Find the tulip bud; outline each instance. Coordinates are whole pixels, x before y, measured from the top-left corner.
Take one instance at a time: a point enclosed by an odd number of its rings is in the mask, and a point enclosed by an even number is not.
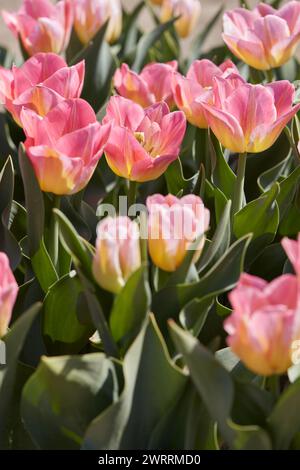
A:
[[[200,197],[193,195],[189,195],[179,199],[172,195],[164,196],[157,194],[147,198],[147,206],[149,213],[149,219],[148,244],[150,256],[154,264],[165,271],[172,272],[176,270],[182,263],[189,249],[195,249],[194,262],[198,260],[202,251],[205,241],[204,234],[208,230],[210,214],[208,209],[206,209]],[[195,241],[197,241],[197,247],[193,246]]]
[[[299,317],[298,306],[299,289],[297,277],[290,275],[284,275],[268,283],[262,279],[243,273],[237,286],[229,295],[230,301],[233,307],[233,313],[225,320],[224,327],[228,334],[227,342],[232,350],[245,364],[249,369],[258,374],[266,376],[284,373],[292,364],[293,344],[300,339]]]
[[[175,27],[177,32],[180,37],[185,38],[189,36],[194,30],[198,24],[201,13],[201,5],[199,0],[163,0],[161,11],[160,21],[163,23],[168,21],[174,17],[180,16],[175,23]]]
[[[68,45],[73,23],[73,10],[70,0],[63,0],[54,5],[50,0],[23,0],[23,4],[17,13],[2,12],[3,18],[7,25],[16,37],[19,37],[25,50],[29,55],[33,55],[39,52],[49,52],[60,53],[64,51]]]
[[[137,223],[131,220],[127,217],[122,216],[114,218],[108,217],[102,220],[98,225],[97,232],[96,251],[93,262],[93,274],[98,284],[104,289],[116,294],[120,292],[125,285],[128,279],[141,265],[141,259],[139,237],[139,229]]]
[[[7,329],[11,319],[12,313],[13,308],[15,303],[18,291],[18,285],[11,270],[8,259],[5,253],[0,253],[0,338],[4,336],[7,332]]]
[[[95,35],[104,24],[108,21],[108,24],[106,32],[106,40],[110,43],[115,42],[121,34],[122,30],[122,8],[120,0],[75,0],[75,17],[74,26],[76,33],[83,44],[87,44]]]

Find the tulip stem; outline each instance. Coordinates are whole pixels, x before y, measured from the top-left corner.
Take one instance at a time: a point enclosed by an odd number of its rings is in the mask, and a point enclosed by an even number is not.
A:
[[[273,82],[274,80],[274,74],[273,69],[270,69],[265,71],[266,78],[268,82]]]
[[[56,269],[58,265],[59,253],[59,224],[54,214],[53,213],[51,214],[50,229],[49,242],[48,246],[49,254],[52,260],[54,266]],[[61,197],[54,194],[52,209],[59,209],[60,207]]]
[[[272,395],[273,395],[276,400],[279,398],[280,394],[280,376],[276,375],[271,375],[273,376],[268,377],[266,382],[267,388]]]
[[[246,165],[247,153],[241,153],[238,158],[238,166],[236,180],[234,190],[232,208],[232,221],[235,214],[240,211],[243,206],[244,196],[244,185]]]
[[[128,209],[136,202],[137,188],[137,182],[133,181],[129,181],[128,196]]]

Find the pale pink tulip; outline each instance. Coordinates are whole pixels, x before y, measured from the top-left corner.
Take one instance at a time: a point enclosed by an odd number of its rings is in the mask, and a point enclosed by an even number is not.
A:
[[[104,24],[108,21],[108,24],[106,32],[106,40],[110,43],[115,42],[121,34],[122,30],[122,8],[120,0],[74,0],[75,10],[74,28],[81,42],[86,45],[95,35]]]
[[[109,140],[105,148],[105,153],[108,164],[113,171],[118,175],[133,181],[143,182],[155,179],[162,175],[172,161],[177,159],[186,128],[186,122],[184,114],[180,111],[170,113],[168,106],[163,102],[152,105],[144,110],[141,106],[120,96],[113,96],[108,103],[104,123],[112,122],[113,126]]]
[[[58,55],[51,53],[39,53],[28,60],[19,68],[14,65],[11,71],[0,66],[0,101],[12,115],[17,123],[21,126],[20,119],[20,114],[23,107],[29,108],[42,116],[46,115],[56,104],[64,99],[79,98],[83,87],[85,67],[83,61],[69,68],[65,61]]]
[[[297,241],[295,240],[290,239],[286,237],[283,238],[281,243],[291,262],[297,275],[300,275],[300,235],[299,233]]]
[[[262,152],[272,146],[286,125],[293,117],[300,108],[300,104],[293,106],[293,101],[295,89],[291,83],[285,80],[264,85],[253,85],[246,83],[240,83],[237,87],[231,79],[224,79],[220,77],[214,77],[214,104],[203,103],[206,118],[209,126],[223,146],[234,152],[242,153],[249,152],[255,153]]]
[[[48,113],[43,119],[32,111],[24,108],[21,113],[21,120],[27,138],[25,142],[26,151],[35,171],[36,176],[43,191],[60,195],[75,194],[86,186],[93,174],[97,164],[103,152],[103,148],[107,141],[110,131],[110,125],[101,126],[93,110],[88,103],[81,99],[74,99],[62,101]]]
[[[147,206],[149,213],[148,226],[149,224],[148,241],[149,253],[154,264],[165,271],[172,272],[176,270],[182,263],[187,253],[187,249],[195,249],[194,262],[198,261],[204,245],[205,239],[204,235],[209,226],[210,212],[205,207],[200,197],[193,195],[189,195],[185,196],[180,199],[170,194],[166,196],[157,194],[147,198]],[[192,245],[196,240],[196,246]]]
[[[119,293],[126,283],[129,278],[141,265],[141,260],[139,236],[139,229],[137,223],[124,216],[115,218],[109,217],[105,218],[98,224],[97,233],[96,251],[93,261],[93,274],[98,284],[104,289],[114,293]]]
[[[298,323],[298,309],[299,287],[297,278],[292,275],[283,275],[269,283],[257,277],[243,273],[237,286],[229,295],[230,301],[233,307],[233,313],[225,320],[224,327],[228,334],[227,342],[234,353],[245,363],[248,368],[258,374],[265,376],[284,373],[292,364],[293,342],[300,339],[300,329],[295,327]]]
[[[175,23],[175,27],[177,32],[180,37],[185,38],[189,36],[195,29],[199,24],[199,20],[201,13],[201,5],[199,0],[163,0],[161,7],[160,21],[163,23],[168,21],[174,17],[179,17]]]
[[[184,112],[188,121],[192,124],[200,128],[208,128],[202,103],[213,103],[213,77],[222,77],[226,78],[232,74],[239,74],[237,69],[233,63],[229,59],[218,67],[214,63],[206,59],[194,61],[189,69],[186,78],[179,73],[174,73],[172,79],[172,86],[174,99],[178,108]]]
[[[119,69],[115,72],[114,79],[114,86],[120,95],[137,103],[144,107],[150,106],[150,105],[160,101],[164,101],[168,104],[170,108],[174,107],[174,102],[172,90],[170,85],[173,73],[178,67],[177,61],[173,61],[166,63],[155,63],[146,65],[140,74],[135,73],[134,71],[130,70],[127,64],[123,63]]]
[[[0,253],[0,338],[4,336],[7,332],[8,326],[10,322],[14,305],[15,303],[18,291],[18,285],[15,279],[10,267],[8,258],[5,253]]]
[[[243,8],[239,8],[229,11],[224,14],[223,21],[224,30],[223,39],[231,51],[240,59],[249,65],[260,70],[267,70],[281,66],[292,57],[300,40],[300,3],[297,1],[292,1],[277,10],[266,4],[261,3],[252,11]]]
[[[24,0],[20,9],[17,13],[2,12],[3,19],[14,35],[20,39],[25,50],[30,56],[40,52],[49,52],[60,53],[64,51],[68,45],[73,23],[73,9],[71,4],[71,0],[64,0],[54,4],[49,0]]]

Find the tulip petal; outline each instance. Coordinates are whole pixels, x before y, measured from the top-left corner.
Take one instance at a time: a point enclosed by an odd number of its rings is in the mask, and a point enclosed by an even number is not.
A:
[[[62,68],[56,72],[46,80],[44,81],[43,85],[55,91],[66,99],[79,98],[84,84],[85,64],[83,60],[81,62],[71,67],[66,67]]]
[[[103,120],[103,123],[113,122],[117,126],[126,127],[133,131],[136,131],[144,117],[144,112],[143,108],[139,105],[127,99],[120,96],[113,96],[109,101],[106,110],[106,115]]]

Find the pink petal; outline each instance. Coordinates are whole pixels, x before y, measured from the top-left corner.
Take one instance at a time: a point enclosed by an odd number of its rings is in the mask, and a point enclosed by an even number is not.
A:
[[[272,91],[274,98],[275,105],[277,113],[278,118],[290,110],[292,106],[295,93],[295,89],[293,85],[287,80],[282,80],[267,84],[266,87]]]
[[[142,107],[135,103],[130,100],[124,98],[120,96],[112,96],[110,99],[106,109],[106,114],[103,120],[103,123],[113,122],[117,126],[123,126],[128,128],[134,132],[138,127],[144,117],[144,111]]]

